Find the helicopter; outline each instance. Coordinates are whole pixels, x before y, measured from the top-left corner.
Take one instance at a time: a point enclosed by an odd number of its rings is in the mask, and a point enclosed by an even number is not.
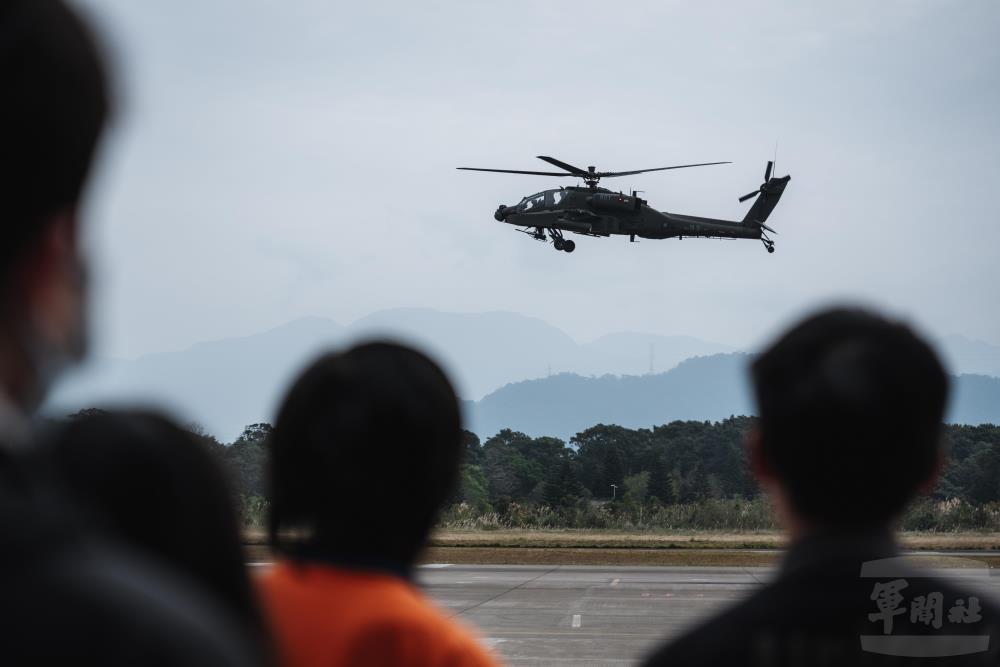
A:
[[[777,204],[791,177],[772,177],[774,161],[767,161],[763,183],[758,189],[739,198],[740,203],[757,198],[742,221],[733,221],[677,214],[654,209],[634,190],[628,195],[597,186],[601,179],[639,174],[648,172],[724,164],[730,162],[711,162],[626,171],[598,171],[594,165],[585,170],[549,156],[536,156],[563,171],[538,171],[458,167],[459,170],[581,178],[585,186],[572,186],[546,190],[523,198],[519,203],[511,206],[501,204],[494,214],[495,220],[520,227],[520,231],[539,241],[552,243],[556,251],[573,252],[576,246],[574,240],[565,238],[565,232],[594,237],[608,237],[612,235],[627,235],[633,243],[636,238],[657,239],[692,237],[722,239],[756,239],[762,242],[768,253],[774,253],[774,242],[766,233],[777,234],[765,222]]]

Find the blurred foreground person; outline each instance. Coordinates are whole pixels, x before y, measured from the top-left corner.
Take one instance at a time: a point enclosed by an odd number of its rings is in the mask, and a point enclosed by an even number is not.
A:
[[[757,359],[751,368],[759,415],[758,430],[747,437],[750,466],[789,534],[790,546],[775,580],[756,594],[657,652],[647,665],[771,665],[910,664],[911,659],[934,658],[933,664],[997,664],[1000,612],[982,593],[934,576],[899,558],[891,525],[916,493],[932,489],[943,461],[941,433],[947,394],[947,376],[933,350],[906,326],[865,311],[841,309],[822,312],[795,326]]]
[[[295,381],[279,411],[270,445],[271,504],[270,535],[281,561],[261,581],[266,616],[270,616],[281,663],[290,667],[381,666],[489,666],[495,662],[473,637],[427,601],[412,582],[414,563],[456,478],[462,450],[458,401],[448,379],[434,363],[416,351],[378,342],[320,358]]]
[[[79,250],[79,208],[92,159],[108,113],[109,97],[103,65],[91,36],[79,19],[60,0],[4,0],[0,5],[0,148],[0,472],[0,664],[205,665],[252,664],[234,623],[193,590],[171,576],[98,545],[67,506],[57,503],[42,482],[48,470],[29,472],[18,453],[28,438],[28,416],[43,398],[48,386],[64,367],[79,359],[84,353],[85,273]]]
[[[94,411],[66,422],[39,447],[40,459],[72,502],[106,532],[108,537],[192,580],[202,591],[212,594],[242,625],[248,638],[259,640],[264,649],[264,627],[244,562],[238,519],[225,472],[204,443],[167,418],[155,413]]]

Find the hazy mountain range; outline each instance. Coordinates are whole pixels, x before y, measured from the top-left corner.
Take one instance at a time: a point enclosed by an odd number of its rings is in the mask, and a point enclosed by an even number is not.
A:
[[[375,313],[346,326],[324,318],[306,318],[254,335],[202,343],[180,351],[146,355],[135,359],[95,359],[56,389],[45,410],[59,415],[83,407],[113,403],[154,403],[165,406],[228,441],[248,423],[270,419],[286,385],[309,358],[322,350],[376,337],[389,337],[413,343],[441,360],[467,402],[469,423],[479,434],[491,434],[496,427],[511,426],[534,433],[573,434],[575,428],[609,420],[626,425],[648,425],[676,418],[713,419],[750,411],[743,373],[745,358],[729,346],[693,338],[627,332],[610,334],[582,345],[557,328],[541,320],[505,312],[459,314],[423,309],[395,309]],[[1000,347],[952,336],[939,343],[956,372],[1000,376]],[[966,401],[985,401],[981,413],[988,414],[999,401],[985,397],[978,388]],[[987,393],[993,385],[983,377]]]
[[[465,403],[468,427],[482,437],[489,437],[505,427],[511,427],[533,436],[550,435],[567,439],[582,430],[599,423],[615,424],[632,428],[650,427],[676,420],[719,420],[734,415],[754,414],[746,367],[752,356],[744,353],[730,353],[689,359],[668,372],[653,375],[588,377],[566,374],[507,385],[477,402]],[[946,421],[956,423],[1000,423],[1000,379],[981,375],[953,376],[953,392]]]

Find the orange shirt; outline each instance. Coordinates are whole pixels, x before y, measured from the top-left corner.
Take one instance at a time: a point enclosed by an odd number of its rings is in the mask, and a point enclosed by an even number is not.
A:
[[[496,667],[497,663],[469,632],[448,618],[423,596],[414,586],[398,576],[378,572],[355,570],[328,565],[281,562],[259,579],[265,613],[270,621],[281,666],[290,667],[390,666],[465,667]]]

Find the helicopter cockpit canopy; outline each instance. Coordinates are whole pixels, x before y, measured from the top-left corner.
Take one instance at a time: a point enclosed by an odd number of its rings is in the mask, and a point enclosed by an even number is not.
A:
[[[549,190],[534,194],[524,198],[518,205],[522,212],[531,212],[538,209],[555,206],[559,205],[566,193],[565,189],[559,189]]]
[[[531,212],[537,209],[543,208],[545,205],[545,197],[546,193],[544,192],[525,197],[521,202],[519,206],[523,212]]]

